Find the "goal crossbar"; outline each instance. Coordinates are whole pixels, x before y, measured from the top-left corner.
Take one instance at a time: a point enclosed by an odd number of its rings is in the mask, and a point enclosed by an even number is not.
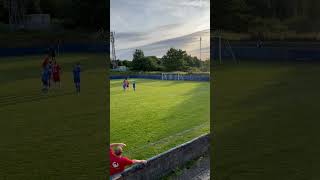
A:
[[[179,73],[162,73],[161,79],[164,80],[184,80],[184,78],[183,74]]]

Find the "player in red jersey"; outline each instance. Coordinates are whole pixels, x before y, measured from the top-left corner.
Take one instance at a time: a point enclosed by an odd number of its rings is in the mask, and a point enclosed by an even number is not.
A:
[[[47,55],[44,60],[42,64],[42,68],[46,68],[49,63],[49,56]]]
[[[56,87],[57,82],[58,84],[59,82],[59,87],[61,86],[60,81],[60,74],[61,68],[60,66],[56,61],[55,59],[53,66],[53,72],[52,70],[53,75],[53,79]]]
[[[123,157],[122,154],[122,147],[126,146],[125,144],[121,143],[112,143],[114,144],[110,144],[110,176],[123,172],[125,169],[125,167],[133,164],[142,163],[147,163],[147,161],[143,160],[132,160],[126,157]],[[115,148],[114,150],[112,149]]]

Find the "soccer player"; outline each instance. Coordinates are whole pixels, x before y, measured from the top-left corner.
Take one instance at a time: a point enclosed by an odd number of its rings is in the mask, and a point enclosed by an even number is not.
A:
[[[46,68],[46,67],[49,62],[49,56],[47,55],[44,60],[42,64],[42,67],[43,69]]]
[[[79,95],[80,91],[80,73],[81,71],[80,64],[79,62],[77,63],[76,64],[73,69],[73,76],[76,89],[76,91]]]
[[[124,92],[126,89],[127,84],[126,86],[126,80],[124,80],[123,82],[123,86],[122,84],[123,88]]]
[[[58,82],[59,84],[59,88],[61,87],[60,78],[60,74],[61,68],[60,66],[56,61],[55,59],[53,66],[53,80],[55,84],[55,87]]]
[[[48,68],[48,86],[50,89],[51,85],[52,73],[53,66],[52,68],[52,61],[50,60],[47,66]]]
[[[126,86],[129,91],[129,81],[127,80]]]
[[[133,81],[132,85],[133,87],[134,92],[136,88],[136,84],[135,81]]]
[[[121,143],[112,143],[114,144],[110,144],[110,150],[109,155],[110,153],[110,176],[123,172],[125,169],[125,167],[133,164],[142,163],[146,164],[148,162],[145,160],[132,160],[126,157],[122,156],[122,148],[127,145]],[[114,151],[113,149],[114,147]]]
[[[42,91],[44,92],[48,92],[48,85],[49,77],[49,73],[48,64],[44,69],[43,67],[42,75],[41,79],[42,79],[43,88]]]
[[[128,83],[127,77],[126,77],[123,82],[123,86],[124,92],[128,87],[129,81]]]

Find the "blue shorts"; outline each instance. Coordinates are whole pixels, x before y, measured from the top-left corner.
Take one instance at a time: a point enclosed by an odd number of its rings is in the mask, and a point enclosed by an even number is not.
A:
[[[48,86],[48,80],[44,78],[42,78],[42,82],[44,86]]]

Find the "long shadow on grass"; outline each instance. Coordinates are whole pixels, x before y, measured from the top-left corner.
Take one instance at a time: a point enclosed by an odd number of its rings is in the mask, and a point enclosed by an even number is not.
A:
[[[262,84],[261,88],[257,89],[255,93],[249,96],[244,95],[245,98],[232,104],[226,109],[221,109],[218,104],[222,102],[215,96],[217,106],[213,109],[216,134],[215,141],[217,145],[213,147],[214,161],[214,168],[216,171],[216,179],[275,179],[310,179],[312,156],[310,150],[316,148],[311,146],[310,132],[307,131],[312,129],[312,121],[316,119],[310,114],[309,110],[308,103],[320,89],[319,84],[316,88],[312,86],[315,82],[309,78],[310,74],[305,77],[306,69],[302,71],[300,66],[296,66],[266,84]],[[312,76],[319,76],[319,73],[313,73]],[[304,82],[303,85],[296,82]],[[312,113],[316,113],[315,108]],[[307,88],[309,92],[305,93]],[[223,93],[219,94],[223,96]],[[225,123],[227,124],[224,128]]]
[[[73,91],[62,91],[64,92],[60,92],[52,94],[46,94],[39,92],[35,93],[31,93],[24,95],[17,95],[19,94],[14,95],[2,96],[0,98],[0,108],[3,107],[11,105],[14,105],[22,103],[39,102],[40,100],[56,98],[57,97],[69,95],[73,95],[77,94]]]

